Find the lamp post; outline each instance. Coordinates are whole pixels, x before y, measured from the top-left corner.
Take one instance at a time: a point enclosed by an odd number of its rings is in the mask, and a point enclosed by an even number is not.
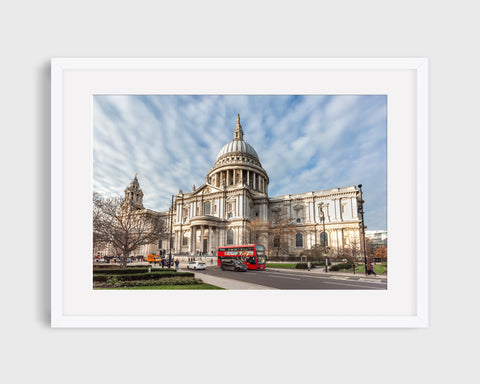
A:
[[[323,242],[324,248],[325,266],[325,272],[328,272],[328,263],[326,245],[326,241],[325,222],[325,217],[323,209],[323,204],[322,204],[321,208],[323,227]],[[321,236],[321,241],[322,239],[322,234]]]
[[[172,257],[172,247],[173,237],[172,239],[173,233],[173,207],[174,195],[172,195],[171,211],[170,224],[170,239],[169,244],[170,242],[169,251],[169,257],[168,266],[170,269]]]
[[[363,206],[364,202],[363,197],[362,184],[359,184],[358,187],[360,191],[360,197],[358,201],[358,212],[361,216],[362,229],[363,239],[363,249],[364,255],[365,271],[365,275],[367,275],[367,266],[366,245],[365,235],[364,216],[364,211]]]

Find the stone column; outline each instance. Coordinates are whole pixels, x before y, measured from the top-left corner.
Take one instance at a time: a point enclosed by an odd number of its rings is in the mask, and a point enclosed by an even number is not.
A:
[[[256,174],[257,173],[253,172],[253,189],[256,189]]]
[[[357,200],[356,198],[352,198],[352,217],[355,219],[359,219],[358,210]]]
[[[204,236],[204,227],[202,224],[201,228],[200,245],[200,250],[203,254],[204,250],[205,252],[204,247],[204,240],[203,242]]]
[[[226,184],[228,187],[229,183],[229,170],[226,170]]]
[[[247,185],[250,186],[250,171],[247,171]]]
[[[196,228],[195,226],[191,226],[191,231],[190,248],[190,252],[193,254],[195,254],[196,249],[195,248]]]
[[[209,257],[211,254],[211,250],[213,249],[212,244],[212,227],[210,226],[208,226],[209,232],[208,246],[208,250],[207,250]]]
[[[233,183],[235,186],[236,182],[236,170],[235,169],[231,172],[233,172]]]

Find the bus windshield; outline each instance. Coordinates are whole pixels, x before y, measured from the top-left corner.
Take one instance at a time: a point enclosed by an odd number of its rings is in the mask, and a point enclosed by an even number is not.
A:
[[[257,256],[257,260],[258,264],[265,264],[266,260],[265,256],[264,247],[260,245],[256,245],[255,247]]]

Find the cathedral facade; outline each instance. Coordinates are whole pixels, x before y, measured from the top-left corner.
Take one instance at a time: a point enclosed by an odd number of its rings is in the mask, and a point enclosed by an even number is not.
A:
[[[176,254],[198,254],[215,255],[219,246],[248,244],[252,242],[251,231],[251,222],[263,223],[265,228],[271,228],[276,226],[275,217],[281,216],[291,224],[288,238],[281,241],[287,241],[290,254],[297,254],[316,245],[326,245],[331,249],[341,250],[360,243],[361,220],[358,214],[357,203],[360,192],[354,186],[311,192],[272,197],[268,193],[269,178],[255,149],[244,140],[244,134],[239,115],[233,133],[233,140],[223,146],[219,152],[215,162],[207,174],[203,185],[184,194],[182,190],[174,197],[172,246]],[[276,245],[274,237],[266,230],[256,241],[265,245],[268,255]]]
[[[289,230],[286,237],[281,239],[291,255],[297,255],[315,246],[326,246],[329,250],[345,251],[353,245],[360,246],[361,220],[358,213],[358,202],[361,192],[354,186],[271,197],[268,193],[269,177],[262,165],[255,149],[244,140],[244,135],[239,116],[233,132],[233,140],[223,146],[219,152],[215,162],[206,175],[204,184],[185,193],[181,189],[174,199],[170,211],[156,213],[167,225],[169,229],[158,244],[143,245],[136,253],[145,255],[172,248],[172,253],[178,255],[191,255],[202,254],[210,256],[215,255],[219,246],[248,244],[253,242],[263,244],[270,256],[277,245],[273,229],[277,226],[288,222]],[[125,191],[125,201],[135,209],[142,210],[150,214],[154,212],[143,207],[143,193],[136,176]],[[252,225],[254,221],[265,229],[252,241]],[[279,217],[283,218],[282,224],[275,220]]]

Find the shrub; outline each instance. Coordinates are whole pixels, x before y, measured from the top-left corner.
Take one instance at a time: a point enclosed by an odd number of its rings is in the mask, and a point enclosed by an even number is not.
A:
[[[146,280],[124,281],[119,281],[114,277],[110,277],[107,281],[94,283],[94,288],[113,288],[130,287],[153,286],[176,285],[190,285],[203,284],[202,280],[194,278],[188,277],[180,277],[182,278],[175,277],[171,278],[171,277],[158,280]]]
[[[325,267],[324,266],[324,262],[314,262],[316,263],[311,262],[311,268]],[[298,269],[307,269],[308,267],[307,263],[301,262],[303,263],[297,263],[295,268]]]
[[[97,274],[93,274],[93,282],[105,282],[113,277],[120,281],[150,280],[157,280],[172,277],[194,277],[194,273],[188,272],[151,272],[153,273],[130,274],[119,275]]]
[[[349,261],[348,262],[336,264],[331,266],[330,269],[332,271],[338,271],[348,269],[352,269],[353,267],[353,263]]]
[[[120,267],[119,265],[111,264],[93,264],[93,270],[97,270],[114,269],[119,269]]]
[[[111,269],[99,270],[95,271],[94,269],[94,274],[98,274],[119,275],[135,274],[144,273],[148,273],[148,267],[131,267],[133,268],[121,269]],[[156,269],[152,268],[150,273],[158,273],[175,272],[175,269]]]

